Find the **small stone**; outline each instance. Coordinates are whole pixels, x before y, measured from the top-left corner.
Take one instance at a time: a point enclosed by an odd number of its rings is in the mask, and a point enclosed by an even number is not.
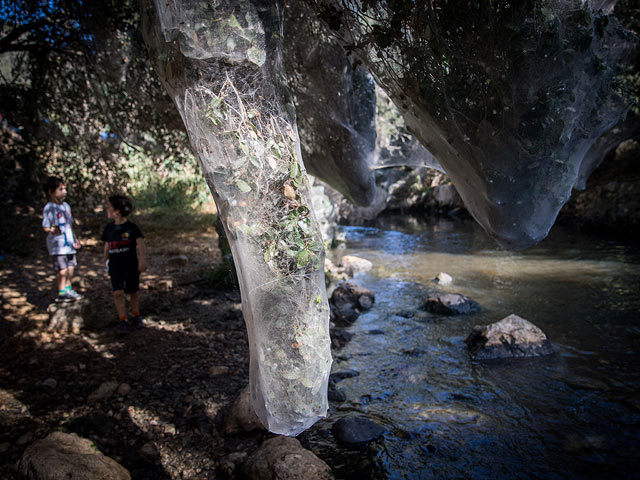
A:
[[[372,307],[373,303],[372,298],[366,295],[363,295],[358,298],[358,306],[364,310],[368,310]]]
[[[335,348],[341,348],[352,339],[354,334],[348,331],[343,328],[338,327],[330,328],[330,334],[332,346]]]
[[[16,444],[19,445],[25,445],[29,443],[33,440],[33,432],[27,432],[21,436],[16,440]]]
[[[188,257],[185,255],[179,255],[172,257],[167,260],[167,266],[171,268],[177,268],[185,266],[188,264]]]
[[[452,284],[453,280],[453,278],[448,274],[444,272],[440,272],[434,279],[433,281],[437,284],[444,286],[447,286]]]
[[[233,478],[235,472],[237,468],[249,455],[245,452],[234,452],[220,459],[218,466],[220,472],[228,478]]]
[[[131,391],[131,387],[130,385],[126,383],[121,383],[123,384],[120,384],[117,390],[117,394],[120,396],[124,396],[128,395]]]
[[[156,283],[150,285],[151,287],[152,288],[162,292],[166,292],[174,288],[174,284],[172,279],[162,279],[155,282]]]
[[[351,277],[358,273],[363,272],[370,271],[373,267],[372,262],[363,258],[355,256],[343,256],[340,262],[346,273]]]
[[[350,416],[339,419],[332,427],[332,434],[339,440],[347,444],[360,444],[369,442],[375,440],[385,433],[386,429],[373,421],[363,417]]]
[[[58,382],[53,378],[46,378],[41,384],[41,386],[46,387],[53,389],[55,389],[57,386]]]
[[[348,378],[359,376],[361,374],[357,371],[353,370],[345,370],[333,373],[330,375],[330,379],[335,382]]]
[[[213,366],[209,368],[209,372],[211,376],[215,376],[222,375],[229,373],[230,369],[228,366],[225,366],[221,365],[219,366]]]
[[[246,386],[240,393],[229,409],[225,418],[224,425],[224,434],[232,434],[242,432],[248,432],[256,430],[265,430],[253,408],[249,386]]]
[[[142,446],[139,451],[140,456],[149,458],[151,457],[155,457],[158,455],[158,451],[154,443],[155,442],[149,441],[142,445]]]
[[[425,307],[426,310],[432,313],[442,315],[456,315],[475,313],[479,308],[478,304],[466,296],[459,294],[433,294],[428,297]]]
[[[2,442],[4,443],[0,443],[0,454],[5,453],[11,446],[11,444],[7,442]]]
[[[325,275],[327,286],[330,284],[348,280],[349,278],[343,267],[339,267],[337,266],[327,258],[325,258]]]
[[[89,395],[87,399],[87,403],[91,404],[96,402],[110,397],[117,389],[119,385],[118,382],[112,381],[101,383],[101,385],[94,392]]]

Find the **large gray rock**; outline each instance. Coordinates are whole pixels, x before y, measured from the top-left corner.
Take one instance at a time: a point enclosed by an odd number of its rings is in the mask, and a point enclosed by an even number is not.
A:
[[[77,301],[61,303],[52,303],[46,308],[49,315],[49,330],[64,333],[71,333],[78,334],[86,326],[90,316],[90,302],[86,299],[82,299]]]
[[[496,323],[491,324],[484,327],[476,326],[472,332],[465,341],[472,356],[480,360],[484,360],[517,357],[533,357],[551,354],[554,350],[546,335],[537,327],[528,321],[514,314],[512,314]]]
[[[329,480],[334,478],[329,466],[311,452],[303,448],[297,439],[289,437],[280,436],[265,441],[260,448],[253,453],[242,465],[242,472],[248,478],[256,480]]]
[[[229,409],[224,421],[224,434],[231,434],[265,429],[255,412],[251,400],[250,386],[246,386],[240,393]]]
[[[45,438],[35,442],[26,449],[19,463],[19,472],[30,480],[131,480],[128,470],[123,467],[112,459],[99,452],[93,443],[74,434],[68,434],[60,432],[54,432]]]
[[[442,315],[454,315],[467,314],[476,312],[479,308],[478,304],[476,302],[465,296],[460,294],[431,294],[428,298],[424,308],[431,313]]]

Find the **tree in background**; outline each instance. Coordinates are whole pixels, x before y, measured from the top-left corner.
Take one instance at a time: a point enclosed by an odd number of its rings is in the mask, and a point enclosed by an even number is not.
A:
[[[25,0],[13,1],[1,0],[0,5],[0,116],[2,140],[2,156],[0,163],[6,183],[0,194],[3,204],[19,206],[39,194],[39,185],[46,174],[54,173],[63,176],[70,184],[71,196],[82,199],[86,206],[100,204],[107,192],[132,186],[152,200],[172,200],[159,191],[163,186],[181,193],[174,198],[201,199],[202,185],[194,158],[186,147],[185,136],[176,112],[151,69],[139,29],[139,6],[136,0],[115,1],[91,0],[80,2],[69,0],[35,1]]]

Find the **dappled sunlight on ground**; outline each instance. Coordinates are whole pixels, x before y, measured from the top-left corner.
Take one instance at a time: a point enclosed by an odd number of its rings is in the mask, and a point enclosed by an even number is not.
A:
[[[248,349],[238,290],[217,290],[208,283],[208,274],[222,262],[213,223],[179,231],[151,228],[140,221],[148,253],[148,271],[141,276],[141,310],[147,327],[121,335],[113,328],[116,317],[109,280],[102,264],[101,224],[92,231],[82,230],[82,248],[74,278],[74,288],[90,302],[90,315],[79,334],[50,331],[47,308],[55,298],[54,273],[43,242],[29,257],[6,256],[0,263],[0,479],[16,480],[13,466],[30,442],[60,428],[75,432],[94,441],[101,451],[131,470],[133,478],[148,479],[216,478],[216,460],[239,449],[254,450],[261,441],[260,435],[231,440],[223,438],[221,424],[224,411],[248,381]],[[102,384],[110,381],[129,385],[132,391],[125,395],[116,394],[91,404],[87,397]],[[150,442],[154,445],[155,455],[142,454],[143,446]]]

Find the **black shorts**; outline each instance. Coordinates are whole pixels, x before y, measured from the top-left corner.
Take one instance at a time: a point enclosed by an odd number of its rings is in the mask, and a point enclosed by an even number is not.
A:
[[[139,281],[140,275],[137,264],[133,266],[121,267],[109,264],[109,273],[111,280],[113,291],[120,290],[124,290],[125,293],[130,294],[138,292],[139,288]]]

